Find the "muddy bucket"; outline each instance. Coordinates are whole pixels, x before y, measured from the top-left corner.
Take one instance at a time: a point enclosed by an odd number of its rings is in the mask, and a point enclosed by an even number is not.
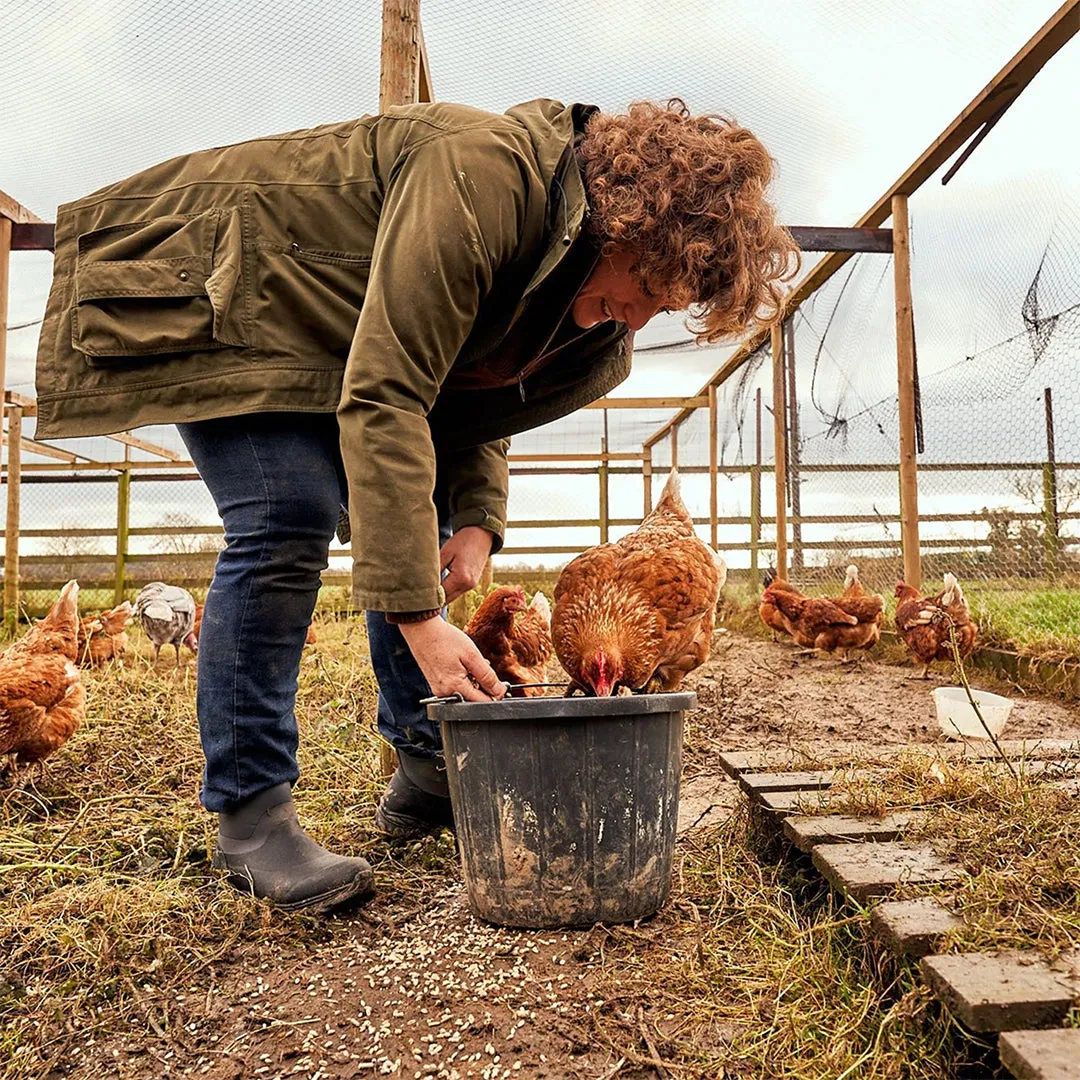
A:
[[[677,818],[684,712],[695,704],[694,693],[678,693],[603,698],[526,698],[487,703],[443,703],[428,706],[429,716],[441,722],[450,791],[470,906],[476,915],[495,924],[519,927],[567,927],[630,921],[656,913],[668,897]]]

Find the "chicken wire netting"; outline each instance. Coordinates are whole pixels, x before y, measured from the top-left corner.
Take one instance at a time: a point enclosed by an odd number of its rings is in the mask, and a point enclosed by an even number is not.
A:
[[[694,0],[675,17],[654,5],[424,0],[422,13],[436,96],[496,110],[542,94],[617,109],[637,98],[681,94],[693,110],[731,113],[761,136],[780,165],[774,192],[782,220],[795,224],[847,224],[866,209],[1056,9],[1056,0],[1020,6],[1002,0],[914,1],[901,11],[881,1],[720,5]],[[1037,76],[946,188],[934,177],[911,200],[914,302],[921,394],[920,510],[926,577],[933,581],[947,564],[987,596],[1038,609],[1054,633],[1070,626],[1080,492],[1075,436],[1078,276],[1078,149],[1067,136],[1080,87],[1075,40]],[[176,153],[368,113],[377,107],[381,4],[376,0],[324,0],[300,9],[271,0],[181,5],[171,0],[141,0],[133,4],[12,0],[0,32],[7,63],[0,93],[6,128],[0,151],[0,189],[51,221],[58,204]],[[796,416],[789,475],[792,572],[824,587],[853,557],[876,586],[886,588],[900,564],[892,260],[881,254],[855,257],[796,313],[791,325]],[[498,564],[558,566],[583,546],[627,532],[646,507],[641,447],[676,414],[672,409],[586,411],[514,439],[507,551]],[[775,542],[771,365],[767,348],[717,391],[717,521],[711,524],[709,412],[698,408],[674,432],[685,498],[706,540],[715,535],[738,583],[769,563]],[[60,538],[24,535],[20,548],[29,558],[53,542],[82,555],[115,554],[116,480],[23,483],[23,527],[61,532]],[[731,352],[731,346],[696,349],[680,317],[660,318],[638,335],[633,373],[618,395],[693,396]],[[146,479],[132,483],[132,528],[191,526],[190,534],[132,535],[133,554],[216,543],[214,510],[199,483]],[[17,253],[12,257],[6,386],[32,395],[33,359],[52,266],[47,253]],[[61,445],[96,460],[155,458],[102,440],[72,440]],[[651,449],[655,500],[673,458],[667,433]],[[1047,470],[1045,389],[1053,406],[1056,468]],[[172,428],[136,434],[183,453]],[[337,554],[330,569],[347,573],[347,560]]]

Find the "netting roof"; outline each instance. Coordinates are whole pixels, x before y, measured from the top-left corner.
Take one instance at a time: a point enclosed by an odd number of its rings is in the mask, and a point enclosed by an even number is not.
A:
[[[695,112],[720,111],[734,116],[762,137],[781,166],[775,193],[783,219],[791,224],[845,225],[855,220],[1057,8],[1056,0],[952,0],[913,0],[902,6],[877,0],[771,0],[767,3],[692,2],[671,6],[637,0],[530,3],[519,0],[424,0],[422,15],[436,96],[498,110],[537,95],[590,102],[615,110],[638,98],[681,95]],[[58,204],[172,155],[255,136],[349,118],[377,108],[381,4],[372,0],[316,0],[303,4],[256,0],[193,4],[179,0],[6,0],[0,38],[5,71],[0,82],[0,188],[49,221]],[[999,185],[994,192],[974,189],[974,199],[1011,198],[1002,178],[1080,173],[1071,127],[1080,84],[1075,40],[1036,78],[1039,106],[1024,113],[1023,126],[1007,117],[972,159]],[[9,335],[8,387],[31,393],[36,331],[50,280],[50,255],[14,255],[9,320],[16,328]],[[693,393],[724,358],[724,349],[641,353],[623,393],[647,395]],[[586,413],[516,440],[517,449],[597,449],[602,416]],[[670,414],[610,414],[609,449],[630,450]],[[1028,258],[1047,237],[1015,223],[999,242]],[[658,319],[637,339],[644,344],[686,339],[680,319]],[[153,438],[176,445],[168,432],[154,431]]]

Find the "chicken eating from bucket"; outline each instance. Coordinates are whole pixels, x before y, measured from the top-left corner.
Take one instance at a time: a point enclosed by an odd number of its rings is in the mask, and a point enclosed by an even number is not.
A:
[[[686,675],[708,659],[719,593],[726,579],[726,563],[695,534],[693,520],[681,498],[678,472],[673,469],[654,509],[635,531],[613,543],[603,544],[583,552],[562,571],[555,588],[551,632],[556,655],[572,681],[570,691],[603,697],[626,692],[670,692],[677,689]]]

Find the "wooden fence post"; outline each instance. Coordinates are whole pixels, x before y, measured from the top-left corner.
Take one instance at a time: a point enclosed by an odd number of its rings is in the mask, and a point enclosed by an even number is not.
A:
[[[652,508],[652,445],[643,448],[642,472],[643,478],[643,517],[648,516]]]
[[[1046,568],[1047,576],[1052,579],[1058,575],[1061,548],[1059,517],[1055,435],[1052,390],[1049,386],[1044,391],[1044,406],[1046,437],[1046,461],[1043,468],[1044,524],[1044,537]]]
[[[10,258],[12,227],[12,221],[0,213],[0,402],[6,401],[6,377],[7,327]],[[2,413],[2,405],[0,405],[0,413]]]
[[[793,315],[787,319],[784,326],[785,356],[788,374],[787,419],[788,440],[787,445],[788,476],[787,483],[791,509],[791,568],[797,573],[803,569],[804,559],[802,539],[799,411],[796,378],[795,337]]]
[[[893,195],[892,200],[895,306],[898,383],[899,429],[899,458],[901,532],[905,582],[917,589],[922,583],[920,548],[916,443],[915,372],[915,346],[911,283],[908,202],[906,195]]]
[[[420,19],[420,0],[383,0],[380,70],[379,111],[384,111],[394,106],[418,102],[421,89],[421,66],[425,63],[426,53],[424,49]],[[384,778],[389,778],[397,768],[396,752],[390,744],[383,741],[380,745],[380,768]],[[424,90],[428,98],[432,97],[430,73],[424,68]],[[491,580],[491,562],[489,558],[484,573],[489,584]]]
[[[718,413],[717,388],[711,384],[708,389],[709,445],[710,514],[710,534],[712,547],[716,549],[718,542]]]
[[[130,506],[131,472],[128,468],[120,472],[117,479],[117,529],[115,571],[114,605],[122,603],[124,598],[126,571],[126,562],[129,552]]]
[[[786,580],[788,576],[787,566],[786,463],[786,432],[784,342],[783,325],[778,321],[771,326],[772,370],[773,378],[774,462],[776,505],[776,574],[779,579]]]
[[[759,567],[759,547],[761,532],[761,488],[762,444],[762,392],[759,386],[756,391],[755,448],[755,464],[750,469],[750,578],[751,588],[756,592],[761,586]]]
[[[15,634],[19,616],[19,553],[22,424],[23,408],[18,405],[5,405],[8,418],[7,437],[8,453],[4,580],[4,625],[8,634]]]
[[[679,424],[672,425],[670,437],[671,461],[671,469],[674,470],[678,468],[678,438]]]
[[[599,519],[600,543],[605,544],[609,542],[609,466],[607,458],[608,450],[608,443],[606,437],[601,440],[602,453],[598,471],[599,483]]]

